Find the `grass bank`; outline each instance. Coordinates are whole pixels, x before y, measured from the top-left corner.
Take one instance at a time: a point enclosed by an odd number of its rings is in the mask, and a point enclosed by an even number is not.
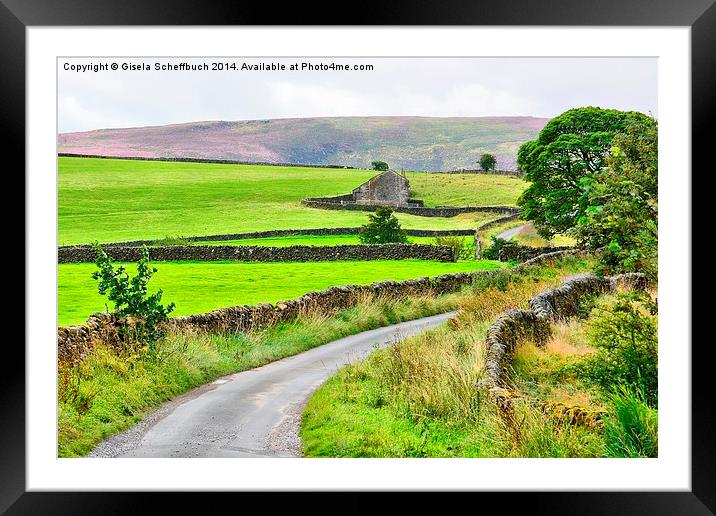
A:
[[[509,415],[506,427],[512,440],[518,444],[521,454],[528,456],[567,452],[572,456],[623,457],[656,457],[658,452],[656,373],[657,352],[656,331],[656,314],[644,309],[645,305],[631,301],[628,293],[595,297],[585,300],[582,316],[578,319],[554,324],[551,338],[541,347],[529,340],[520,343],[513,357],[511,378],[515,389],[514,414]],[[560,439],[553,444],[540,428],[546,423]]]
[[[459,293],[437,297],[417,297],[398,300],[381,297],[368,297],[356,306],[333,315],[314,312],[304,314],[300,319],[254,333],[240,333],[228,336],[185,333],[168,335],[158,342],[155,356],[131,349],[119,352],[100,346],[77,366],[60,366],[58,377],[58,452],[60,457],[73,457],[86,455],[103,439],[140,421],[143,415],[163,402],[192,388],[209,382],[221,376],[260,366],[351,334],[456,309]]]
[[[639,362],[641,372],[647,369],[642,365],[655,360],[655,343],[636,361],[632,346],[625,337],[622,356],[613,355],[612,335],[617,335],[612,319],[593,316],[594,310],[617,306],[608,296],[595,304],[585,320],[556,325],[552,339],[542,347],[524,341],[516,350],[511,372],[512,386],[504,392],[511,399],[510,410],[501,410],[482,385],[486,357],[485,332],[503,310],[525,307],[530,296],[561,283],[565,277],[589,268],[594,264],[569,257],[550,266],[532,268],[520,275],[505,270],[459,298],[459,315],[441,328],[410,338],[388,349],[375,352],[363,362],[345,367],[316,391],[304,412],[301,427],[304,455],[311,457],[646,457],[656,454],[656,413],[640,392],[617,380],[617,376]],[[593,325],[606,330],[606,346],[597,350],[593,343],[596,334],[585,331]],[[603,370],[600,364],[618,364],[618,373]],[[636,326],[644,328],[643,319]]]
[[[443,262],[420,260],[381,260],[377,261],[296,262],[275,263],[221,262],[152,262],[159,270],[149,283],[150,292],[160,288],[164,290],[164,300],[176,302],[176,310],[173,315],[185,315],[204,312],[221,307],[275,302],[299,297],[308,292],[321,290],[335,285],[366,284],[384,280],[401,280],[459,272],[495,269],[505,267],[504,263],[486,260],[474,261]],[[96,281],[90,276],[97,266],[91,263],[58,265],[58,325],[78,324],[84,322],[91,313],[105,310],[106,298],[98,294]],[[125,263],[126,269],[134,275],[136,264]]]
[[[302,198],[347,194],[376,173],[368,170],[336,169],[123,160],[61,157],[58,161],[58,245],[145,239],[159,239],[169,235],[191,236],[268,230],[331,227],[357,227],[367,222],[367,213],[356,211],[329,211],[304,207],[299,203]],[[415,196],[423,199],[427,205],[513,205],[526,185],[521,179],[475,174],[462,175],[407,173]],[[451,218],[436,218],[397,214],[403,227],[419,229],[470,229],[485,221],[485,214],[466,214]]]

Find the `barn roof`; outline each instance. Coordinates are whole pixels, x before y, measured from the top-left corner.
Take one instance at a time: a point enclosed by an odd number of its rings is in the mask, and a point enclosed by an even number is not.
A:
[[[395,175],[397,176],[406,183],[409,183],[406,177],[392,169],[388,170],[380,173],[372,177],[354,189],[355,191],[379,177],[387,175]]]

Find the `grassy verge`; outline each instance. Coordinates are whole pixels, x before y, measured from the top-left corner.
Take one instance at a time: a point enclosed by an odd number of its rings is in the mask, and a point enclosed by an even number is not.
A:
[[[643,339],[634,344],[625,330],[622,344],[594,347],[601,335],[611,339],[615,319],[597,311],[610,312],[619,302],[609,295],[597,301],[586,320],[556,324],[552,338],[542,347],[525,341],[516,350],[512,364],[509,410],[500,409],[480,385],[484,367],[486,329],[504,309],[524,306],[532,295],[560,282],[565,277],[589,265],[571,257],[550,267],[529,270],[524,276],[506,272],[460,297],[460,315],[446,326],[406,340],[389,349],[377,351],[361,363],[345,367],[318,389],[304,412],[301,428],[304,455],[314,457],[653,457],[657,449],[656,412],[642,389],[617,379],[613,371],[604,372],[603,364],[618,364],[622,376],[638,363],[637,377],[655,359],[654,348]],[[643,313],[633,319],[637,328],[649,327],[647,319],[654,316]]]
[[[574,456],[616,457],[655,457],[657,453],[657,410],[645,394],[650,391],[655,395],[656,371],[650,371],[649,362],[656,363],[656,355],[643,354],[645,340],[632,334],[632,328],[638,332],[656,320],[645,312],[633,319],[634,325],[614,317],[615,308],[625,300],[613,294],[588,300],[581,319],[554,324],[552,337],[541,347],[530,341],[521,342],[515,353],[512,364],[512,380],[518,396],[515,400],[515,413],[508,427],[522,454],[532,457],[550,449],[550,441],[544,440],[543,425],[560,425],[565,429],[555,434],[561,437],[560,445]],[[651,391],[642,389],[650,381],[654,382]],[[633,367],[637,369],[633,378],[626,378]],[[647,346],[656,346],[656,342],[649,337]],[[525,419],[519,426],[513,423],[519,417]],[[604,337],[606,346],[599,344]]]
[[[551,265],[530,268],[521,274],[506,271],[469,290],[460,299],[460,315],[448,325],[424,334],[407,339],[392,348],[375,352],[365,361],[342,369],[315,393],[304,412],[301,429],[304,455],[311,456],[354,457],[475,457],[512,455],[514,446],[494,405],[479,386],[484,368],[484,340],[486,329],[501,312],[509,308],[525,306],[528,299],[544,289],[560,283],[564,277],[589,269],[591,262],[569,256]]]
[[[203,312],[227,306],[276,302],[298,297],[308,292],[321,290],[334,285],[365,284],[385,280],[400,280],[458,272],[497,269],[507,265],[496,261],[477,261],[441,262],[421,260],[381,260],[377,261],[293,262],[277,263],[215,262],[153,262],[159,270],[149,284],[150,290],[163,289],[165,300],[176,302],[176,316]],[[90,277],[96,266],[90,263],[78,264],[59,264],[58,269],[58,321],[60,325],[83,323],[92,312],[105,311],[105,298],[97,293],[97,282]],[[128,271],[134,272],[136,264],[125,264]]]
[[[135,350],[116,351],[100,346],[77,366],[60,366],[58,377],[58,454],[62,457],[84,456],[103,439],[138,422],[146,412],[172,397],[224,375],[257,367],[348,335],[404,321],[445,312],[456,308],[460,294],[456,293],[436,298],[418,297],[398,300],[381,297],[369,297],[358,305],[331,316],[319,313],[308,313],[294,322],[281,324],[260,332],[227,336],[185,333],[168,335],[158,342],[156,356],[151,356]]]

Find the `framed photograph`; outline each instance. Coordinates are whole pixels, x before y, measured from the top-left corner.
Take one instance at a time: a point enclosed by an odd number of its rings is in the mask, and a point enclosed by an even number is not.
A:
[[[7,355],[3,397],[1,509],[9,514],[132,510],[137,492],[456,491],[513,497],[541,513],[712,514],[716,509],[713,389],[704,342],[692,338],[692,171],[707,154],[707,126],[714,117],[716,8],[711,0],[687,2],[486,2],[405,8],[367,7],[347,24],[325,15],[298,26],[293,7],[279,14],[253,6],[250,16],[220,2],[200,6],[187,2],[1,1],[4,137],[26,171],[25,354]]]

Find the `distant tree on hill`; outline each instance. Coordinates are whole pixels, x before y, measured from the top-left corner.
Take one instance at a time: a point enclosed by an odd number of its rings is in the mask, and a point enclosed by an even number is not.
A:
[[[487,153],[482,155],[479,161],[480,166],[483,171],[488,171],[496,169],[496,156]]]
[[[383,161],[373,161],[371,164],[373,170],[380,171],[386,171],[390,168],[389,167],[387,163]]]
[[[368,224],[362,226],[359,233],[359,238],[362,243],[369,244],[396,243],[407,243],[408,241],[406,233],[402,228],[398,220],[391,209],[386,207],[380,207],[373,214],[369,214],[369,220]]]
[[[524,174],[524,179],[531,183],[518,200],[522,213],[522,218],[534,222],[541,236],[549,239],[556,234],[571,230],[584,215],[590,203],[586,195],[587,180],[603,168],[615,135],[624,131],[632,123],[654,124],[653,120],[641,113],[591,107],[570,109],[549,121],[542,130],[536,140],[527,142],[520,147],[517,159],[519,168]]]

